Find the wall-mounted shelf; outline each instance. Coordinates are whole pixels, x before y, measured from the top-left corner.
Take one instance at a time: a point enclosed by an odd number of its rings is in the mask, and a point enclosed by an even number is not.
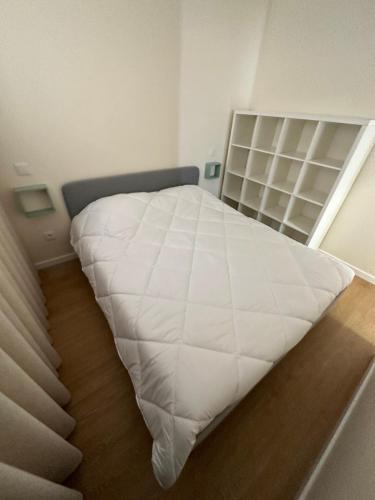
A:
[[[282,114],[259,113],[248,111],[235,111],[233,119],[222,189],[222,200],[247,216],[257,219],[289,237],[315,248],[319,246],[340,208],[363,164],[375,142],[375,121],[367,119],[341,118],[287,113]]]
[[[28,218],[36,217],[54,212],[55,208],[49,193],[48,188],[45,184],[40,184],[36,185],[31,185],[14,188],[13,191],[16,203],[20,211]]]

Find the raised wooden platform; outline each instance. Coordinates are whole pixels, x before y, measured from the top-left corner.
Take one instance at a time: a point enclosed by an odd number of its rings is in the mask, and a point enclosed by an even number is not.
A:
[[[359,279],[355,280],[324,319],[270,373],[193,453],[176,485],[166,493],[159,487],[153,476],[150,459],[152,442],[136,404],[130,380],[116,353],[111,333],[77,261],[72,261],[40,272],[50,314],[51,331],[57,349],[62,357],[61,380],[72,391],[72,400],[67,409],[78,422],[70,441],[84,452],[84,462],[67,483],[80,491],[90,500],[102,499],[153,500],[160,499],[239,500],[288,500],[294,497],[349,400],[375,352],[375,287]]]
[[[298,500],[315,500],[350,499],[373,500],[375,490],[375,477],[374,473],[375,455],[375,360],[373,360],[366,374],[341,419],[333,435],[322,454],[298,497]]]

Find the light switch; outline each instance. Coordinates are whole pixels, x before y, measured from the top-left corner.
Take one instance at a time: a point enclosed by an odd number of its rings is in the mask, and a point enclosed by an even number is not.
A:
[[[14,163],[13,166],[17,175],[20,176],[27,176],[31,175],[31,170],[28,163],[24,162],[16,162],[18,163]]]

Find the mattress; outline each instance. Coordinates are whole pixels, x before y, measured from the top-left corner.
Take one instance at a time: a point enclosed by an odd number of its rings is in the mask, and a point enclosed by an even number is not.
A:
[[[136,400],[153,439],[152,464],[156,478],[162,487],[168,488],[176,481],[199,435],[219,416],[235,405],[269,372],[276,362],[298,343],[327,308],[352,280],[353,271],[322,252],[308,248],[260,223],[244,216],[197,186],[180,186],[150,193],[120,194],[100,199],[90,204],[72,220],[71,242],[81,261],[82,267],[95,292],[95,296],[109,323],[120,358],[129,372],[135,390]]]

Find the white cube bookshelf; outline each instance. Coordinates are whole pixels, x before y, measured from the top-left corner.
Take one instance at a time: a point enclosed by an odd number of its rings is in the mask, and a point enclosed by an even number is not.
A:
[[[315,248],[319,246],[338,212],[363,164],[375,142],[375,121],[367,119],[344,118],[285,113],[281,114],[259,113],[248,111],[238,111],[234,113],[222,188],[222,200],[245,215],[254,218],[291,238]]]

